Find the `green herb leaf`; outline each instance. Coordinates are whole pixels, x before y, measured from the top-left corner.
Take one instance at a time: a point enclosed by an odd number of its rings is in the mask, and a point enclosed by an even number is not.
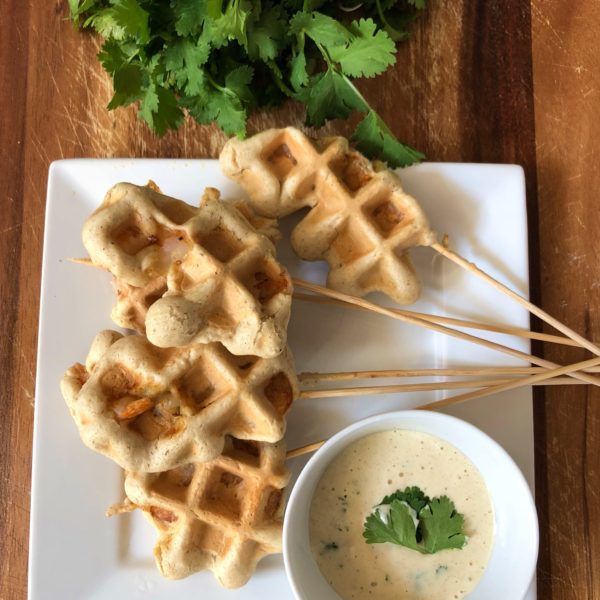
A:
[[[129,58],[123,50],[123,45],[113,39],[107,39],[104,43],[97,57],[105,69],[109,74],[114,75],[119,69],[123,67],[129,62]]]
[[[354,85],[352,77],[373,77],[395,62],[393,38],[407,36],[407,28],[424,5],[424,0],[365,0],[361,6],[362,19],[351,22],[340,9],[340,3],[321,0],[291,0],[254,2],[249,0],[67,0],[72,21],[78,27],[91,28],[105,38],[98,58],[113,80],[114,94],[108,106],[112,109],[139,101],[139,116],[158,132],[177,126],[185,109],[201,123],[217,123],[228,133],[245,136],[247,116],[256,109],[271,108],[290,96],[306,104],[306,122],[320,127],[329,119],[348,117],[352,111],[368,113],[355,132],[354,138],[360,149],[369,156],[387,160],[392,166],[410,164],[423,156],[399,142]]]
[[[339,63],[344,73],[353,77],[372,77],[381,73],[396,62],[395,53],[395,44],[385,31],[377,29],[375,22],[371,19],[362,19],[358,21],[354,21],[349,28],[353,36],[347,44],[334,47],[329,50],[330,58]]]
[[[410,508],[406,504],[399,500],[395,499],[390,504],[389,513],[386,520],[379,509],[367,517],[364,527],[363,536],[367,543],[384,543],[389,542],[423,552],[417,543],[416,536],[416,524]]]
[[[180,124],[183,118],[183,113],[179,107],[175,95],[169,90],[152,82],[146,89],[143,96],[139,113],[141,118],[158,134],[162,135],[169,129],[176,129]]]
[[[216,18],[220,16],[221,12],[220,7],[222,2],[213,0],[202,1],[196,0],[171,0],[171,5],[175,18],[175,30],[179,36],[186,36],[192,34],[196,35],[200,33],[202,26],[207,18]]]
[[[139,64],[124,64],[115,71],[113,78],[114,94],[108,105],[108,109],[113,109],[119,106],[126,106],[142,98],[144,74],[143,70]]]
[[[233,70],[226,75],[225,80],[225,86],[230,92],[234,94],[242,101],[247,103],[251,102],[253,96],[249,86],[252,80],[254,71],[249,65],[243,65]]]
[[[344,44],[351,39],[351,34],[343,24],[328,16],[318,12],[298,12],[292,18],[290,22],[290,34],[296,34],[305,33],[318,44],[326,48],[330,48]]]
[[[406,547],[424,554],[432,554],[445,549],[460,549],[466,544],[467,538],[463,531],[464,519],[456,510],[452,501],[446,496],[430,499],[416,486],[386,496],[365,521],[363,535],[367,543],[392,543]],[[387,518],[381,513],[382,507],[389,508]],[[413,507],[420,507],[418,511]]]
[[[298,51],[296,55],[294,55],[291,61],[291,66],[290,81],[295,91],[300,91],[302,87],[307,85],[309,81],[307,70],[306,56],[303,49]]]
[[[140,5],[136,0],[111,0],[112,7],[112,13],[116,24],[124,30],[126,34],[137,38],[142,45],[149,41],[150,35],[148,25],[148,14]]]
[[[177,39],[172,45],[167,47],[164,53],[165,67],[174,77],[179,88],[184,89],[186,93],[192,95],[200,93],[202,88],[203,76],[202,66],[206,63],[210,50],[208,43],[204,38],[201,38],[195,43],[189,39]]]
[[[218,103],[215,104],[213,108],[217,124],[229,135],[235,135],[239,137],[245,137],[246,133],[246,124],[247,114],[240,102],[236,99],[226,95],[222,95]]]
[[[424,506],[425,506],[430,502],[430,498],[424,494],[424,493],[417,485],[412,487],[406,487],[404,491],[398,490],[392,494],[384,497],[380,504],[383,505],[391,504],[395,500],[399,500],[407,504],[418,514]]]
[[[76,26],[80,25],[79,24],[79,18],[82,14],[91,9],[98,3],[98,0],[68,0],[69,7],[70,11],[70,17],[73,21]]]
[[[307,125],[322,126],[327,119],[336,118],[346,118],[353,109],[365,110],[366,106],[363,99],[355,93],[354,89],[350,87],[341,75],[329,67],[328,70],[312,78],[308,86],[303,89],[295,96],[307,105]]]
[[[210,41],[215,48],[219,48],[227,45],[230,41],[235,40],[246,49],[248,45],[247,34],[247,25],[252,9],[252,4],[244,0],[231,0],[228,5],[226,11],[217,18],[206,21],[204,31]]]
[[[107,39],[112,39],[118,41],[123,40],[126,36],[126,30],[117,22],[113,8],[105,8],[88,17],[84,22],[84,27],[92,27],[102,36]]]
[[[305,35],[301,33],[296,36],[297,38],[290,64],[291,68],[290,75],[290,81],[295,91],[299,92],[303,86],[307,85],[309,81],[309,78],[307,70],[307,62],[304,49],[305,47]]]
[[[425,0],[408,0],[403,6],[399,6],[398,0],[367,0],[364,7],[364,15],[371,16],[376,19],[381,27],[390,35],[391,39],[397,42],[405,40],[409,37],[409,27],[418,15],[425,5]]]
[[[216,121],[221,128],[228,134],[243,137],[246,133],[246,124],[247,114],[241,99],[249,93],[248,85],[252,75],[248,68],[240,67],[241,70],[234,70],[226,76],[225,87],[219,85],[210,79],[205,79],[201,94],[183,98],[183,103],[192,115],[198,122],[208,124]],[[228,85],[232,85],[233,89],[229,89]],[[238,95],[232,90],[237,90]]]
[[[427,506],[423,508],[419,514],[421,521],[423,541],[424,546],[428,553],[434,553],[440,550],[454,548],[462,548],[466,543],[467,539],[463,532],[464,518],[460,513],[456,512],[454,503],[447,496],[443,496],[438,498],[434,498]]]
[[[392,167],[402,167],[411,165],[424,159],[423,154],[399,142],[376,113],[372,109],[358,125],[351,139],[355,144],[358,150],[370,157],[379,159],[386,162]]]
[[[279,7],[275,6],[266,11],[263,11],[258,22],[251,22],[248,27],[248,55],[253,60],[260,59],[266,62],[273,60],[278,56],[284,42],[286,34],[287,24],[282,12]]]

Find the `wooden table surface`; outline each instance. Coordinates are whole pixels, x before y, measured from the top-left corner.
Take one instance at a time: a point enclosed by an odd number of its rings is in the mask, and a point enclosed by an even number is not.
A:
[[[517,163],[524,167],[527,180],[532,300],[590,339],[600,340],[600,4],[596,0],[433,0],[410,41],[400,48],[396,69],[360,87],[398,136],[425,152],[430,160]],[[134,108],[108,114],[104,108],[110,97],[110,84],[95,59],[99,40],[73,31],[67,19],[66,1],[0,0],[0,303],[0,549],[0,600],[26,598],[31,455],[41,258],[47,173],[51,160],[74,157],[215,157],[225,139],[217,130],[187,122],[181,130],[158,139],[136,120]],[[541,535],[538,581],[540,600],[600,599],[600,392],[585,385],[535,391],[536,486]],[[299,107],[289,106],[253,119],[251,131],[275,124],[301,124]],[[583,351],[555,346],[535,349],[559,364],[582,360]],[[335,122],[327,129],[347,134],[349,125]]]

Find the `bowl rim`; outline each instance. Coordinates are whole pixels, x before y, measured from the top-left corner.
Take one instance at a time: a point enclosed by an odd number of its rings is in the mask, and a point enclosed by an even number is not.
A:
[[[514,460],[500,444],[486,433],[471,423],[455,416],[433,411],[412,409],[387,412],[373,415],[355,422],[336,433],[315,451],[303,468],[290,493],[284,515],[282,542],[284,564],[287,580],[297,600],[305,600],[296,583],[290,558],[292,534],[289,516],[302,493],[304,485],[311,472],[325,461],[328,465],[344,448],[343,442],[354,433],[375,424],[404,419],[408,421],[414,419],[432,422],[445,422],[448,426],[461,428],[471,435],[482,439],[495,451],[501,455],[516,481],[526,489],[527,508],[533,517],[531,528],[533,551],[524,557],[529,563],[526,570],[528,577],[524,579],[517,600],[524,598],[535,576],[539,549],[539,522],[534,496],[522,472]],[[399,424],[390,423],[389,429],[402,428]],[[459,448],[462,453],[473,463],[472,457]],[[340,447],[336,453],[332,452],[336,447]],[[443,439],[441,435],[429,434]],[[451,444],[455,445],[452,441],[444,440]],[[349,444],[361,438],[357,437]],[[484,482],[488,485],[483,473]],[[378,431],[385,431],[384,427]]]

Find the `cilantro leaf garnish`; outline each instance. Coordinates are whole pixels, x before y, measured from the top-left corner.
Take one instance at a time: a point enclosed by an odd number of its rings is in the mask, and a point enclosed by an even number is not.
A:
[[[389,513],[386,520],[378,508],[374,513],[368,516],[365,525],[364,537],[368,543],[382,543],[389,542],[423,552],[417,542],[415,521],[409,507],[400,500],[395,499],[390,503]]]
[[[384,498],[371,514],[365,520],[363,533],[366,543],[392,543],[406,547],[424,554],[432,554],[445,549],[461,549],[467,542],[467,536],[463,533],[464,517],[456,511],[454,504],[448,497],[443,496],[430,499],[417,487],[410,487],[403,491],[399,490]]]
[[[467,539],[463,532],[464,520],[463,515],[457,512],[453,503],[448,497],[444,496],[434,499],[420,511],[419,516],[421,520],[423,545],[427,549],[428,553],[434,553],[442,549],[461,548],[466,544]]]
[[[111,110],[134,103],[139,103],[138,115],[158,134],[179,126],[186,112],[202,124],[216,122],[227,133],[245,137],[247,119],[255,111],[278,105],[289,98],[298,101],[306,106],[306,124],[320,127],[329,119],[346,118],[356,112],[365,114],[351,137],[357,148],[368,156],[386,161],[393,167],[409,165],[422,159],[423,155],[400,142],[354,84],[356,78],[377,76],[395,63],[396,43],[408,37],[410,24],[425,7],[425,0],[364,0],[358,10],[342,2],[347,12],[339,10],[341,3],[316,0],[68,0],[72,21],[77,27],[93,29],[105,39],[98,58],[113,80],[114,94],[107,108]]]
[[[406,487],[404,491],[398,490],[392,494],[384,497],[380,504],[381,505],[391,504],[394,500],[398,500],[407,504],[418,514],[421,510],[424,507],[431,502],[430,498],[424,494],[424,493],[418,486],[414,486],[410,487]]]

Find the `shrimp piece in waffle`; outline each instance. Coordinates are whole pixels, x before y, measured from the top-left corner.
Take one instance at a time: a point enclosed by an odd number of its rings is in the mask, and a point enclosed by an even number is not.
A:
[[[233,353],[273,357],[284,350],[291,304],[291,281],[286,270],[276,259],[273,243],[254,228],[246,217],[231,204],[219,200],[218,191],[208,188],[199,208],[163,195],[151,187],[120,183],[109,191],[100,207],[84,223],[82,238],[93,264],[107,269],[114,275],[117,301],[111,317],[117,324],[146,335],[153,344],[162,347],[177,347],[200,343],[221,342]],[[257,218],[253,221],[275,236],[272,220]]]
[[[254,210],[268,217],[280,217],[306,207],[311,209],[292,232],[292,245],[297,254],[305,260],[327,260],[329,266],[328,285],[332,288],[357,297],[376,291],[382,292],[401,304],[410,304],[418,299],[421,287],[408,253],[410,247],[431,244],[435,239],[425,215],[416,200],[403,191],[400,178],[381,163],[372,163],[351,148],[345,138],[334,137],[311,140],[297,129],[271,129],[244,140],[233,138],[227,142],[220,156],[220,162],[223,173],[239,183],[248,194]]]
[[[223,587],[235,588],[245,584],[253,573],[259,560],[266,555],[281,552],[283,490],[290,478],[285,463],[285,447],[283,442],[275,444],[239,440],[228,436],[222,454],[210,462],[190,464],[161,473],[143,473],[127,472],[125,482],[125,491],[130,502],[140,509],[157,530],[158,537],[154,550],[157,565],[162,575],[168,578],[178,579],[209,568]]]
[[[254,356],[234,356],[218,343],[166,349],[155,347],[143,337],[136,335],[124,337],[114,331],[103,331],[95,337],[85,365],[76,364],[66,372],[61,382],[61,390],[85,445],[113,459],[126,470],[148,472],[164,471],[190,463],[212,460],[221,453],[226,435],[274,443],[282,439],[285,431],[285,414],[298,394],[298,385],[291,355],[288,349],[275,358],[267,359]]]

